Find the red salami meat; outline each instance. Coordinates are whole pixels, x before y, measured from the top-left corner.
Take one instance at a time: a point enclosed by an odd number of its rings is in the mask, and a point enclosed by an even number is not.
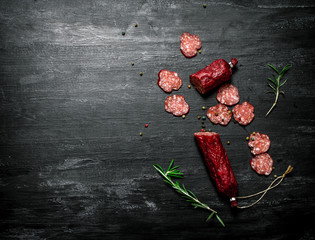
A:
[[[230,106],[234,105],[238,103],[240,99],[239,98],[239,93],[237,88],[233,85],[229,83],[224,83],[219,89],[217,93],[217,97],[216,97],[218,101],[219,102],[226,105]]]
[[[157,84],[166,92],[172,92],[172,90],[178,90],[182,85],[182,80],[176,72],[174,72],[166,70],[161,70],[158,75],[158,80]]]
[[[196,89],[200,94],[204,94],[208,92],[223,83],[229,80],[230,80],[232,73],[232,67],[234,67],[238,62],[236,58],[232,58],[231,62],[229,63],[222,59],[218,59],[216,60],[206,67],[195,73],[191,75],[190,76],[190,81],[191,83]]]
[[[234,118],[239,124],[244,125],[248,125],[253,119],[255,115],[254,114],[254,108],[250,103],[246,102],[244,102],[244,103],[236,105],[232,110]]]
[[[209,108],[207,112],[207,116],[210,120],[211,122],[215,124],[226,125],[229,123],[232,117],[232,114],[228,107],[220,103],[210,108]]]
[[[231,207],[236,207],[237,203],[235,199],[237,192],[237,182],[233,172],[226,152],[223,146],[218,133],[212,132],[199,132],[194,134],[195,138],[204,158],[204,161],[210,174],[210,176],[214,182],[219,192],[230,199]]]
[[[269,175],[272,171],[273,164],[273,160],[272,159],[268,153],[264,153],[257,155],[251,159],[250,164],[253,170],[255,170],[258,174],[265,175]]]
[[[268,136],[268,135],[258,133],[257,131],[255,134],[253,132],[250,136],[250,138],[248,142],[248,145],[251,149],[251,153],[255,155],[256,155],[267,152],[269,150],[270,146],[270,140]]]
[[[166,111],[173,114],[175,116],[181,116],[186,114],[189,112],[190,108],[185,99],[182,95],[174,95],[172,96],[168,96],[165,100],[164,106]]]
[[[192,35],[186,32],[182,34],[180,38],[180,47],[181,51],[185,57],[190,58],[196,56],[197,52],[201,47],[201,42],[198,36],[196,35]]]

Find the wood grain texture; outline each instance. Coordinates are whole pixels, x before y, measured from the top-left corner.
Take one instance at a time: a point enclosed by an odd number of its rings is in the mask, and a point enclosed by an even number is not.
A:
[[[314,131],[315,49],[314,45],[315,5],[312,0],[250,1],[215,0],[211,1],[175,0],[133,1],[101,0],[87,1],[3,0],[0,6],[0,214],[0,239],[225,239],[314,239],[315,196],[314,191]],[[239,65],[232,78],[232,83],[239,88],[241,102],[248,101],[255,106],[255,119],[247,128],[231,122],[227,127],[214,126],[207,119],[206,126],[219,133],[226,149],[239,186],[239,196],[263,190],[273,179],[274,174],[281,175],[290,163],[295,169],[278,188],[269,193],[257,206],[246,210],[232,211],[225,199],[219,196],[210,179],[192,134],[202,127],[196,116],[205,114],[201,107],[216,105],[215,92],[204,98],[196,90],[187,88],[190,75],[218,58],[229,60],[233,57],[239,58]],[[166,185],[152,167],[153,162],[165,167],[173,157],[185,174],[183,182],[202,200],[218,211],[227,226],[223,229],[217,221],[203,222],[208,213],[191,207]],[[167,95],[156,84],[158,71],[165,68],[179,73],[185,83],[177,93],[184,95],[191,108],[185,120],[174,117],[164,111],[164,100]],[[251,155],[244,138],[253,131],[268,134],[271,140],[270,152],[276,168],[269,177],[258,176],[249,166]],[[274,96],[267,94],[267,79],[273,73],[266,67],[267,62],[280,68],[289,63],[293,68],[287,73],[288,82],[284,87],[285,97],[281,96],[278,105],[268,118],[263,117],[272,104]],[[179,37],[185,31],[198,35],[202,42],[202,53],[191,59],[186,59],[179,50]],[[243,206],[252,201],[242,201]],[[207,2],[207,9],[201,6]]]

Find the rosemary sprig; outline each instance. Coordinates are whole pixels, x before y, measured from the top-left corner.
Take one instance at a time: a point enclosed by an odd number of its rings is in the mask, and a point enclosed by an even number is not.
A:
[[[273,104],[265,116],[266,118],[276,105],[279,97],[279,94],[284,94],[284,92],[282,91],[280,91],[280,87],[282,87],[287,81],[287,79],[282,82],[282,83],[280,82],[284,74],[290,69],[291,65],[287,65],[279,72],[275,67],[270,64],[267,64],[268,66],[278,74],[278,76],[273,75],[274,79],[270,78],[267,79],[272,83],[267,84],[272,88],[272,91],[270,92],[274,92],[275,96],[275,100]]]
[[[183,196],[186,200],[186,201],[190,202],[193,207],[194,205],[194,208],[202,208],[207,210],[211,212],[211,214],[207,217],[206,221],[208,221],[215,215],[217,219],[221,224],[224,228],[225,227],[224,223],[218,215],[216,211],[211,208],[207,205],[201,202],[195,195],[192,191],[186,189],[183,183],[181,187],[178,181],[174,181],[170,178],[172,177],[179,178],[183,178],[183,173],[178,170],[179,166],[173,166],[174,160],[173,158],[167,170],[165,172],[161,166],[157,164],[153,164],[153,166],[161,175],[163,177],[165,182],[169,184],[177,192]]]

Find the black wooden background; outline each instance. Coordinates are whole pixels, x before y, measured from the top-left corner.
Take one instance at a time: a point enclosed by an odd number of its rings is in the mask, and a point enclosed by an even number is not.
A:
[[[315,20],[315,2],[310,0],[249,1],[215,0],[209,1],[177,0],[132,1],[102,0],[87,1],[7,0],[0,3],[0,140],[0,193],[0,239],[270,239],[314,239],[315,196],[314,191],[314,146],[315,116],[314,112]],[[232,122],[226,127],[214,126],[207,119],[206,127],[218,132],[227,151],[239,185],[239,195],[245,195],[265,189],[274,178],[274,174],[281,175],[290,163],[295,169],[279,187],[273,190],[255,207],[245,210],[231,210],[227,201],[218,194],[210,179],[192,134],[202,128],[196,115],[205,115],[202,106],[209,107],[216,104],[215,92],[204,98],[194,89],[187,87],[190,75],[220,57],[228,61],[233,57],[238,58],[239,64],[231,82],[238,87],[242,102],[248,101],[255,106],[255,119],[249,126],[243,127]],[[165,168],[173,157],[186,175],[182,182],[203,201],[216,210],[226,225],[225,229],[214,219],[206,223],[207,211],[194,209],[162,181],[151,164],[158,163]],[[178,72],[185,84],[176,93],[184,95],[191,108],[185,119],[174,117],[164,111],[164,100],[168,95],[157,86],[157,74],[162,68]],[[267,177],[257,175],[249,165],[251,155],[245,139],[253,131],[269,134],[271,140],[270,154],[274,160],[275,170]],[[272,76],[268,63],[280,68],[291,63],[293,68],[287,73],[288,83],[282,87],[286,94],[280,97],[278,105],[268,118],[264,117],[275,97],[268,93],[267,78]],[[202,42],[202,53],[191,59],[184,58],[179,49],[179,36],[186,31],[199,36]],[[240,205],[250,204],[253,200],[239,201]]]

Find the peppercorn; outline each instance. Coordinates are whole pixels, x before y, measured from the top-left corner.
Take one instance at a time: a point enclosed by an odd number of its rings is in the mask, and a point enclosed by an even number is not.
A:
[[[246,141],[249,141],[249,137],[246,137]]]
[[[274,165],[272,168],[273,169],[275,169]]]
[[[141,75],[139,76],[143,76],[143,72],[138,73]]]
[[[206,8],[208,6],[205,4],[203,4],[203,8]]]
[[[135,22],[134,27],[138,27],[138,24],[136,23]]]
[[[227,145],[230,145],[230,141],[227,141]]]
[[[218,116],[218,113],[215,113],[215,116]]]
[[[274,178],[277,178],[279,176],[275,175],[274,174]]]
[[[186,116],[184,115],[182,115],[182,117],[184,120]]]
[[[149,127],[148,126],[148,124],[145,124],[145,128]]]
[[[202,110],[205,110],[207,108],[204,106],[203,105]]]
[[[251,140],[254,141],[255,140],[252,136]]]
[[[251,134],[255,135],[257,133],[254,132]]]
[[[229,109],[228,113],[231,114],[231,111]]]
[[[203,51],[199,50],[198,53],[201,54],[202,52]]]
[[[197,116],[197,117],[200,121],[201,117],[201,116]]]
[[[131,65],[134,66],[134,62],[131,62]]]
[[[188,88],[191,88],[191,85],[188,85]]]
[[[142,136],[143,134],[144,133],[140,132],[139,135]]]
[[[202,120],[206,120],[206,116],[202,116]]]
[[[122,32],[123,37],[125,34],[125,32]]]

